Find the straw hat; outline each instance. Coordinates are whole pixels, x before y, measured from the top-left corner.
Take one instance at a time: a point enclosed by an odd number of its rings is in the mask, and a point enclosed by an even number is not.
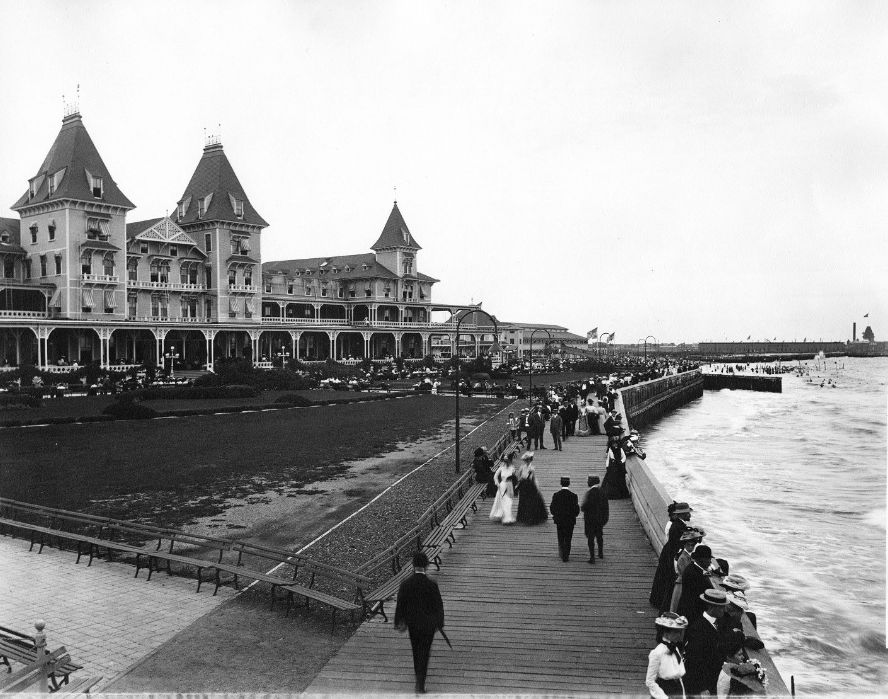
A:
[[[736,590],[737,591],[726,592],[726,597],[727,601],[745,611],[749,611],[750,607],[745,595],[742,591]]]
[[[726,589],[732,591],[740,591],[744,592],[749,589],[750,586],[748,582],[742,575],[732,574],[725,577],[721,584]]]
[[[534,452],[532,451],[527,451],[521,456],[521,460],[526,461],[531,461],[534,457]]]
[[[685,629],[688,625],[688,621],[686,617],[677,615],[676,613],[670,612],[664,612],[661,616],[655,619],[655,625],[665,629]]]

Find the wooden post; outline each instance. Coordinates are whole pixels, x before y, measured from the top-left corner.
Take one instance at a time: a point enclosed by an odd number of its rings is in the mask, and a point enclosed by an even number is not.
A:
[[[37,631],[35,635],[35,642],[36,658],[37,662],[44,660],[46,653],[46,637],[43,631],[45,627],[45,623],[42,619],[35,622],[35,627]],[[48,662],[41,667],[39,675],[40,679],[37,689],[38,693],[43,694],[48,693],[48,679],[51,668]]]

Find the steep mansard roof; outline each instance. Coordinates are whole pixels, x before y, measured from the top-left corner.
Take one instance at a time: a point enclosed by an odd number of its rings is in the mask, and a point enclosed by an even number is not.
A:
[[[296,271],[303,272],[310,269],[314,275],[324,280],[342,280],[375,278],[398,279],[398,275],[381,264],[377,262],[373,253],[328,257],[320,257],[268,262],[263,263],[263,274],[282,273],[289,277],[293,277]],[[420,273],[412,275],[404,275],[403,279],[411,279],[423,282],[438,282],[435,278]],[[328,274],[322,275],[318,274],[322,270],[329,270]],[[332,269],[338,270],[335,274]],[[349,271],[344,270],[348,267]]]
[[[373,250],[378,250],[387,248],[404,247],[416,250],[422,249],[419,245],[413,238],[405,222],[396,201],[381,234],[378,239],[371,248]]]
[[[71,199],[86,201],[97,201],[130,209],[136,207],[120,190],[111,176],[83,123],[79,112],[63,118],[61,129],[38,171],[39,184],[35,196],[30,197],[30,189],[10,208],[14,210],[33,204],[56,200]],[[101,198],[94,197],[88,175],[102,178],[103,192]],[[64,170],[56,184],[55,192],[49,193],[49,178]]]
[[[180,225],[200,221],[219,221],[240,222],[265,227],[269,225],[258,213],[250,202],[220,144],[217,143],[205,146],[203,154],[182,196],[176,204],[187,203],[185,215],[176,219]],[[198,216],[198,200],[204,200],[211,195],[207,210],[202,216]],[[243,215],[240,219],[235,213],[233,199],[243,202]]]

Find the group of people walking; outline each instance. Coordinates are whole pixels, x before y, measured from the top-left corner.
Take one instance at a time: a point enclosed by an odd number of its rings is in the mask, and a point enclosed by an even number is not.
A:
[[[661,551],[649,598],[650,603],[661,613],[655,622],[658,644],[650,653],[646,681],[650,693],[655,699],[707,695],[720,698],[762,693],[767,684],[767,675],[758,660],[750,659],[747,650],[759,650],[764,646],[755,629],[757,619],[751,612],[746,596],[749,584],[743,576],[730,574],[728,561],[714,557],[711,547],[703,543],[705,531],[689,524],[693,510],[686,502],[673,502],[668,507],[667,539]]]

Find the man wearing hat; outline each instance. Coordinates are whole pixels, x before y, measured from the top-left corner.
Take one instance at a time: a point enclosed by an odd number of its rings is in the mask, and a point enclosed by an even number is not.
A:
[[[600,486],[600,478],[596,476],[588,476],[589,489],[585,495],[581,507],[584,517],[584,531],[587,539],[590,556],[588,563],[595,564],[595,541],[598,545],[599,558],[603,558],[603,529],[609,518],[609,500],[602,492]]]
[[[531,439],[529,429],[529,408],[522,408],[518,421],[518,432],[517,436],[520,443],[523,439],[522,434],[526,435],[527,442],[526,447],[529,449],[531,445]]]
[[[712,551],[708,545],[701,544],[696,547],[691,555],[691,562],[685,569],[682,575],[681,582],[682,589],[676,610],[678,614],[687,617],[691,624],[702,615],[705,609],[705,605],[701,597],[704,592],[712,588],[711,579],[706,573],[712,563]]]
[[[555,450],[562,450],[562,439],[563,421],[560,410],[559,412],[553,412],[552,416],[550,420],[549,428],[553,441]]]
[[[443,628],[444,622],[444,612],[443,603],[437,583],[426,576],[426,572],[429,562],[425,553],[418,551],[413,554],[413,575],[402,582],[398,592],[394,623],[395,628],[400,631],[408,630],[411,643],[416,682],[415,689],[417,693],[425,693],[425,684],[431,647],[436,630]]]
[[[570,477],[562,477],[560,481],[562,488],[553,495],[550,506],[550,510],[557,529],[559,552],[563,562],[568,562],[571,549],[572,536],[579,510],[578,496],[569,489]]]
[[[726,590],[726,597],[728,604],[720,623],[722,631],[726,633],[731,632],[740,637],[744,647],[754,650],[761,650],[764,645],[757,633],[753,619],[754,615],[749,614],[750,608],[744,592],[737,590]],[[747,626],[749,633],[747,634],[743,624],[744,613],[749,616],[751,624]]]
[[[690,622],[687,634],[685,687],[688,695],[698,695],[707,690],[714,697],[717,693],[717,684],[724,660],[724,651],[722,643],[726,639],[719,622],[728,603],[723,590],[707,589],[698,597],[705,610],[695,620]]]

